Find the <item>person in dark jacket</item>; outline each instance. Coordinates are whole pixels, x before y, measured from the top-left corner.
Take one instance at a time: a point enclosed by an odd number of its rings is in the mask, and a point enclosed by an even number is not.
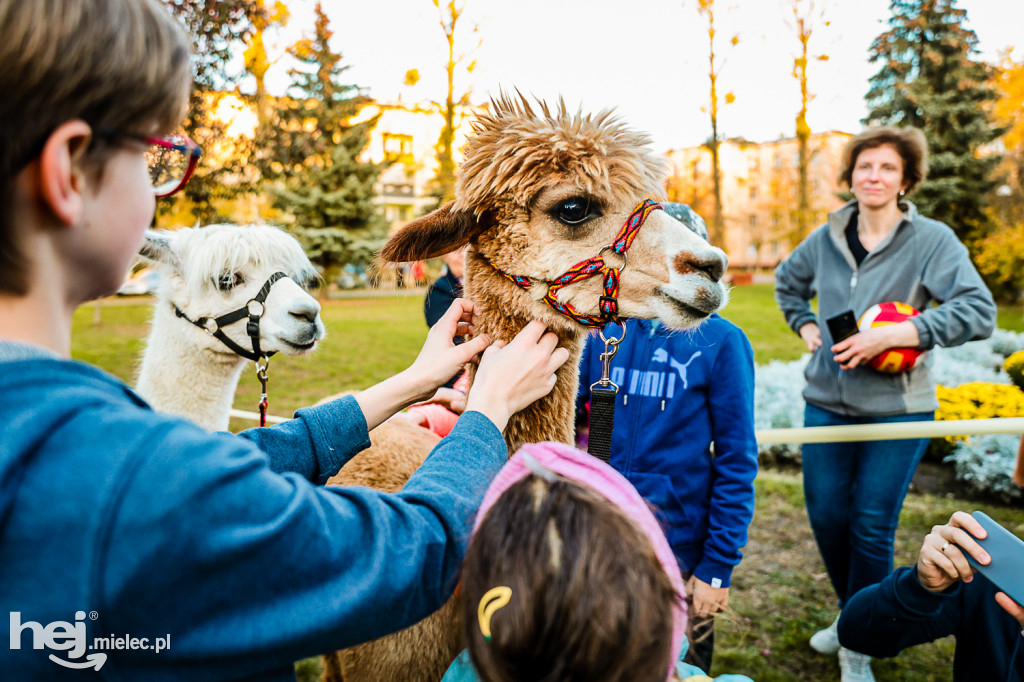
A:
[[[424,300],[424,314],[428,327],[432,327],[448,308],[454,300],[462,295],[462,282],[464,267],[464,249],[460,249],[442,256],[445,267],[444,273],[436,280],[429,287]]]
[[[976,573],[963,554],[968,553],[983,566],[999,561],[999,557],[990,557],[973,538],[985,538],[986,532],[971,515],[958,510],[946,525],[936,526],[924,539],[916,566],[899,568],[880,583],[865,588],[851,597],[838,620],[838,637],[844,647],[876,657],[890,657],[909,647],[951,635],[956,637],[953,676],[954,682],[1023,682],[1024,675],[1024,607],[1013,601],[982,575]]]
[[[753,416],[754,375],[753,352],[747,337],[737,326],[713,313],[698,329],[679,332],[649,320],[625,320],[625,336],[612,363],[610,379],[620,387],[617,397],[609,463],[624,475],[665,521],[667,537],[687,581],[687,597],[691,602],[688,662],[710,671],[712,661],[714,615],[727,606],[732,570],[740,563],[754,509],[754,481],[758,468]],[[581,363],[578,413],[584,421],[590,386],[602,376],[600,355],[605,346],[596,335],[588,339]],[[666,211],[706,239],[704,221],[684,204],[665,204]],[[622,332],[612,324],[604,334],[618,337]]]
[[[465,250],[462,248],[444,255],[442,259],[445,265],[445,272],[431,284],[427,291],[424,301],[424,314],[428,327],[432,327],[443,314],[455,299],[461,297]],[[447,381],[441,388],[452,389],[460,377],[456,376]],[[461,344],[464,339],[461,335],[454,338],[455,345]]]

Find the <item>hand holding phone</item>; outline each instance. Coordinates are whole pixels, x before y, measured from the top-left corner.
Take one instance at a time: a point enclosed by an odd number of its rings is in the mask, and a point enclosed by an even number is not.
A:
[[[977,543],[990,555],[991,561],[986,565],[979,564],[968,552],[964,553],[972,568],[993,583],[1019,605],[1024,606],[1024,541],[1007,530],[983,512],[977,511],[971,515],[989,533],[985,539],[976,539]]]
[[[858,333],[859,331],[857,320],[852,310],[848,310],[826,319],[826,323],[833,341],[833,344],[838,343]]]

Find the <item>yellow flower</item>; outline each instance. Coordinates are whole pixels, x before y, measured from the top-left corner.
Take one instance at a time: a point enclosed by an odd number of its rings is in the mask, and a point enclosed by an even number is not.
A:
[[[1007,418],[1024,416],[1024,391],[1013,385],[978,382],[972,382],[953,388],[938,385],[936,391],[940,406],[935,415],[936,420]],[[951,436],[946,439],[952,442],[965,439],[964,436]],[[1024,353],[1020,362],[1024,365]]]
[[[1020,388],[1024,389],[1024,350],[1011,354],[1004,363],[1003,367],[1015,385]]]

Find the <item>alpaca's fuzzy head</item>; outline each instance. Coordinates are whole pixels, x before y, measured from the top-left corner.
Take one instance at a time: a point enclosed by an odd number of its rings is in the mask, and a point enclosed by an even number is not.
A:
[[[398,262],[434,257],[469,243],[472,247],[467,260],[467,278],[494,277],[487,262],[507,273],[528,278],[533,284],[527,299],[510,288],[508,295],[519,300],[532,300],[531,315],[555,324],[562,324],[541,301],[548,283],[576,264],[594,256],[613,241],[627,218],[643,199],[664,197],[665,163],[649,151],[649,137],[626,129],[608,110],[595,116],[569,112],[561,101],[555,110],[540,102],[536,109],[523,98],[502,97],[474,122],[473,135],[467,140],[456,184],[454,202],[404,227],[385,246],[380,259]],[[663,211],[652,211],[626,254],[627,263],[620,276],[619,310],[622,317],[659,318],[672,327],[686,328],[697,324],[724,305],[728,295],[720,280],[726,268],[726,255]],[[558,290],[557,299],[589,315],[599,314],[600,276]],[[514,286],[497,276],[493,287]]]
[[[193,320],[203,317],[215,318],[245,306],[255,296],[274,273],[283,272],[286,276],[273,284],[265,300],[265,311],[260,321],[260,344],[263,351],[298,355],[310,352],[326,333],[320,314],[320,304],[307,290],[318,278],[318,274],[295,239],[278,228],[257,224],[248,226],[223,225],[148,232],[139,256],[161,272],[161,282],[157,294],[160,305],[172,304]],[[217,354],[233,354],[228,347],[182,318],[179,331]],[[246,335],[246,318],[223,328],[224,333],[242,348],[251,349],[253,344]]]

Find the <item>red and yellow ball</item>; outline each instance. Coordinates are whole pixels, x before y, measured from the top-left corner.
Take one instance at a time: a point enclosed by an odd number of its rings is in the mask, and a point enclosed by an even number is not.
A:
[[[884,302],[870,307],[861,317],[858,323],[859,330],[863,332],[869,329],[902,322],[920,314],[914,307],[902,302]],[[870,360],[870,366],[879,371],[889,373],[899,373],[912,369],[920,364],[927,352],[914,348],[889,348]]]

